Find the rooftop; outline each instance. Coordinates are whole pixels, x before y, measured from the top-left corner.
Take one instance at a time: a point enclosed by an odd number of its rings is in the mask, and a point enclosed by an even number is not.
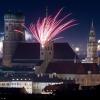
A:
[[[91,63],[74,63],[74,61],[53,61],[55,62],[50,62],[47,68],[46,73],[54,73],[54,72],[58,74],[88,74],[88,71],[91,71],[92,74],[98,74],[99,72],[99,66],[98,68],[97,64]]]
[[[54,43],[54,59],[64,59],[71,60],[75,59],[75,56],[78,60],[78,57],[74,51],[73,50],[68,43]]]

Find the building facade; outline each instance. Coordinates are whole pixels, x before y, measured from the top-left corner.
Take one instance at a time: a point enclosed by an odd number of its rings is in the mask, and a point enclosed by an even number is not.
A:
[[[97,45],[96,34],[94,29],[93,20],[92,22],[91,29],[89,35],[89,39],[87,45],[87,58],[86,59],[88,63],[97,63]]]
[[[25,37],[24,30],[25,30],[23,26],[25,22],[25,18],[22,13],[14,13],[16,14],[9,12],[5,14],[4,19],[4,32],[5,34],[3,44],[3,64],[4,66],[8,66],[11,67],[12,65],[12,58],[14,54],[16,47],[17,46],[19,42],[21,42],[25,41]],[[17,30],[19,31],[16,31]]]

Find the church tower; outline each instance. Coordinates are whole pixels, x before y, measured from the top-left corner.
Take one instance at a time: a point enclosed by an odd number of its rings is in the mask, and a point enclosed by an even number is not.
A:
[[[49,62],[53,61],[53,53],[54,55],[53,46],[53,42],[49,42],[45,47],[42,47],[40,44],[40,60],[42,60],[44,62],[40,65],[42,66],[37,66],[35,72],[37,74],[44,74],[47,68]]]
[[[96,63],[97,51],[97,47],[96,34],[94,29],[94,25],[92,20],[92,23],[89,35],[89,39],[87,45],[87,62],[90,63]]]
[[[12,60],[14,52],[19,42],[21,42],[25,41],[24,27],[21,25],[24,24],[25,20],[25,18],[22,13],[15,13],[9,12],[5,14],[4,17],[4,32],[5,34],[3,44],[3,65],[6,66],[11,67],[12,65]],[[22,33],[15,31],[16,30],[20,30]]]

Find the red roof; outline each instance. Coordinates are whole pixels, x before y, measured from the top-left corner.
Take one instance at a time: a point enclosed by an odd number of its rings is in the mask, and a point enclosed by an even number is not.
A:
[[[47,68],[46,73],[51,73],[66,74],[87,74],[88,72],[89,71],[90,71],[95,74],[98,73],[99,73],[99,66],[98,68],[97,64],[89,63],[75,63],[72,61],[56,61],[54,62],[50,62]]]

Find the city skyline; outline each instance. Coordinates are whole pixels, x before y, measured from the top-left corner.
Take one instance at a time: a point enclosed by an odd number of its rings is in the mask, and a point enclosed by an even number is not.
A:
[[[91,0],[93,1],[87,0],[82,1],[78,0],[75,1],[71,0],[41,0],[43,1],[35,0],[25,0],[27,1],[21,0],[9,0],[9,3],[8,0],[1,0],[0,3],[0,8],[1,6],[0,13],[0,30],[2,33],[4,29],[3,28],[4,24],[3,19],[4,14],[9,10],[13,11],[14,12],[19,11],[23,12],[26,18],[26,25],[28,26],[31,22],[32,20],[35,23],[39,17],[44,17],[46,13],[45,9],[48,8],[48,15],[52,14],[53,13],[55,14],[59,9],[63,7],[64,8],[63,13],[63,15],[67,14],[72,13],[71,17],[76,19],[79,24],[71,29],[70,29],[66,31],[62,32],[61,36],[65,37],[63,38],[65,39],[61,39],[60,42],[69,42],[72,47],[72,43],[75,47],[81,47],[79,48],[85,47],[83,51],[87,52],[86,51],[86,45],[88,38],[91,25],[92,19],[94,20],[94,25],[96,33],[97,41],[100,37],[99,33],[100,19],[99,20],[100,15],[98,13],[99,6],[99,2],[96,0]],[[41,3],[38,3],[39,2]]]
[[[61,96],[65,95],[67,98],[67,95],[76,95],[74,96],[84,95],[89,96],[98,95],[100,84],[100,39],[99,32],[100,20],[100,16],[98,12],[99,6],[99,2],[87,0],[82,1],[78,0],[19,0],[0,0],[0,31],[0,72],[0,95],[5,94],[5,95],[12,94],[18,94],[17,90],[21,94],[30,94],[26,96],[39,97],[38,95],[43,96],[46,98],[47,96],[52,97],[56,97],[56,95]]]

